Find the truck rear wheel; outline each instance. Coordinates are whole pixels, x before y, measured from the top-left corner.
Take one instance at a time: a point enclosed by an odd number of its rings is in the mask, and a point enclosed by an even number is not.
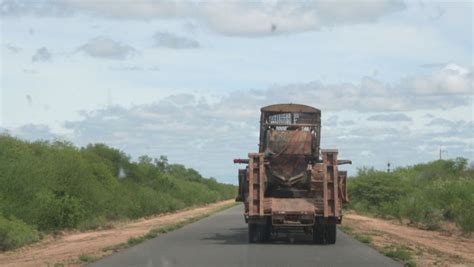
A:
[[[336,233],[337,233],[335,224],[315,224],[313,228],[313,242],[317,244],[335,244],[336,242]]]
[[[336,242],[336,235],[337,231],[336,228],[336,224],[327,224],[329,225],[324,225],[326,226],[325,237],[326,244],[335,244]]]
[[[257,225],[249,222],[248,225],[248,242],[251,243],[256,243],[257,241]]]
[[[248,237],[249,243],[262,243],[268,241],[270,238],[270,230],[267,224],[262,224],[248,223]]]
[[[325,229],[324,225],[316,224],[313,227],[313,242],[316,244],[324,244],[324,235]]]

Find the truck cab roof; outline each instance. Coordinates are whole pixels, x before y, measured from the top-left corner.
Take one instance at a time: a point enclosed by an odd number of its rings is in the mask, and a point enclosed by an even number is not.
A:
[[[318,109],[310,106],[299,104],[288,103],[286,104],[277,104],[266,106],[261,108],[261,112],[270,113],[288,112],[303,113],[320,113],[322,112]]]

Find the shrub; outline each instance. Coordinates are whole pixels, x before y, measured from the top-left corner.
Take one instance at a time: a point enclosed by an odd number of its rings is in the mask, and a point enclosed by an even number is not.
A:
[[[379,213],[380,209],[397,201],[407,194],[409,189],[403,182],[401,178],[391,173],[387,173],[376,171],[372,169],[359,169],[356,179],[350,179],[348,188],[353,207],[355,205],[357,209],[377,213]]]
[[[38,217],[37,223],[40,229],[49,230],[68,228],[75,228],[84,215],[84,212],[79,200],[66,194],[54,194],[49,191],[44,191],[37,194],[38,207],[37,211]]]
[[[60,141],[48,142],[44,141],[28,142],[4,135],[0,135],[0,214],[4,215],[1,223],[10,225],[10,217],[15,222],[20,221],[19,225],[26,226],[43,231],[53,231],[69,228],[90,229],[107,226],[110,220],[135,218],[160,213],[173,211],[194,205],[204,204],[234,197],[236,190],[236,186],[219,183],[213,179],[204,178],[195,170],[176,164],[169,164],[165,155],[156,160],[146,156],[141,156],[137,162],[132,161],[124,152],[101,144],[92,144],[80,149],[67,142]]]
[[[466,232],[474,231],[474,185],[474,170],[467,167],[467,160],[462,158],[451,160],[439,160],[410,167],[400,168],[391,173],[382,172],[371,169],[360,169],[356,176],[348,180],[348,188],[351,201],[349,207],[359,211],[368,212],[385,217],[406,218],[415,223],[432,230],[439,228],[440,224],[443,220],[453,221]]]
[[[404,199],[398,202],[398,207],[400,211],[399,217],[409,218],[411,222],[423,224],[427,229],[432,230],[438,229],[441,222],[443,218],[442,211],[434,206],[432,202],[428,201],[425,197],[419,195],[413,194]]]
[[[98,217],[94,217],[86,219],[80,222],[77,227],[80,231],[99,229],[109,229],[113,228],[113,224],[103,216],[96,216]]]
[[[12,249],[34,242],[40,239],[39,233],[31,226],[13,217],[11,217],[8,219],[0,215],[0,251]]]

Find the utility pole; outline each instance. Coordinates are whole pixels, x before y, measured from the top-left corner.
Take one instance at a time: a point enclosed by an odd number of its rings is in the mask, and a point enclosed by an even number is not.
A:
[[[439,160],[442,160],[442,153],[446,153],[447,155],[448,151],[447,150],[443,150],[441,145],[440,144],[439,155]]]
[[[387,164],[387,171],[389,174],[391,170],[390,169],[391,164],[389,161]]]

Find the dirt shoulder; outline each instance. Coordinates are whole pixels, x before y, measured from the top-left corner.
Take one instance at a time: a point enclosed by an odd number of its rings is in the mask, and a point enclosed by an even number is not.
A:
[[[108,248],[127,242],[130,238],[142,236],[146,234],[153,229],[172,224],[179,223],[217,211],[225,207],[233,204],[235,200],[228,200],[204,206],[180,211],[174,213],[158,215],[129,222],[117,224],[113,229],[82,232],[66,232],[56,236],[48,236],[38,243],[12,251],[6,252],[0,254],[0,266],[53,266],[57,265],[62,266],[78,266],[82,265],[80,257],[87,261],[89,259],[102,257],[112,253]]]
[[[403,247],[410,253],[417,266],[474,266],[474,238],[462,235],[460,232],[452,231],[428,231],[405,225],[397,221],[387,220],[360,215],[353,212],[345,213],[341,229],[355,236],[361,238],[365,242],[382,251],[395,247]]]

